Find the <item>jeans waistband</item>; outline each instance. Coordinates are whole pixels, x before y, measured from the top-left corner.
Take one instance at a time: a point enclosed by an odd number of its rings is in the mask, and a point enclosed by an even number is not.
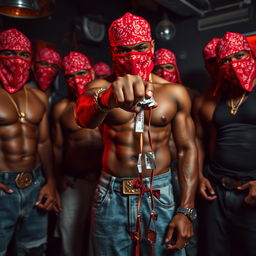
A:
[[[107,173],[102,171],[99,180],[99,185],[101,185],[105,187],[107,187],[111,186],[114,191],[120,192],[122,188],[122,184],[123,180],[137,178],[135,177],[129,177],[121,178],[113,176]],[[168,185],[170,185],[171,181],[171,171],[166,172],[166,173],[155,176],[154,175],[153,182],[153,189],[159,189]],[[146,177],[142,179],[146,187],[149,188],[150,184],[150,177]]]
[[[0,183],[5,184],[16,184],[15,180],[16,180],[17,175],[23,172],[28,172],[32,174],[33,180],[37,179],[37,178],[42,176],[41,165],[37,165],[34,169],[30,170],[16,171],[1,171],[0,174]]]

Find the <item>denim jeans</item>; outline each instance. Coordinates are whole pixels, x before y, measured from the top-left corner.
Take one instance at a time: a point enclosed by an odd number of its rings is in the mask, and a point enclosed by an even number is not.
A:
[[[21,256],[26,255],[26,252],[33,248],[40,247],[40,251],[42,251],[42,246],[46,244],[47,238],[47,213],[41,210],[35,206],[36,199],[42,186],[44,185],[45,181],[44,177],[42,175],[40,165],[31,171],[33,178],[32,184],[26,188],[18,188],[15,183],[15,179],[19,171],[4,172],[0,172],[0,183],[4,184],[14,191],[14,192],[10,194],[6,193],[2,190],[0,190],[0,256],[6,255],[6,251],[10,241],[14,236],[16,249],[16,255]]]
[[[137,214],[138,195],[123,195],[121,189],[122,179],[115,177],[103,172],[100,178],[96,191],[92,209],[91,248],[91,255],[100,256],[128,256],[133,255],[134,249],[134,244],[131,239],[129,231],[135,231],[135,226]],[[161,255],[184,256],[184,250],[174,251],[167,250],[167,246],[164,242],[164,239],[168,224],[171,220],[175,212],[175,206],[171,182],[171,173],[169,172],[154,177],[153,189],[159,189],[161,194],[159,199],[154,196],[155,211],[158,215],[156,223],[157,238],[153,248],[155,256]],[[141,204],[142,228],[141,255],[150,255],[150,244],[145,238],[145,232],[151,211],[151,200],[149,194],[145,193],[142,198]],[[144,182],[148,188],[149,186],[150,178],[144,178]]]
[[[200,255],[205,256],[256,256],[256,208],[248,205],[244,202],[244,199],[248,193],[248,190],[243,191],[233,190],[229,190],[223,187],[220,183],[211,181],[214,190],[217,196],[217,198],[212,201],[201,200],[199,216],[200,220],[199,225],[199,233],[201,238],[200,243]]]
[[[89,217],[91,206],[92,200],[97,182],[97,179],[88,181],[85,179],[75,178],[68,176],[65,177],[74,185],[61,193],[61,200],[63,209],[58,219],[57,226],[56,235],[61,236],[61,255],[66,256],[76,256],[87,255],[82,253],[88,245],[88,236],[89,224]]]

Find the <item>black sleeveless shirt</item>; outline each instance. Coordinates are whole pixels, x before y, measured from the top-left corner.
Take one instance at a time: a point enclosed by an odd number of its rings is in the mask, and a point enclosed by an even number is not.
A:
[[[211,176],[217,178],[224,176],[235,177],[246,181],[256,179],[256,88],[251,92],[250,92],[246,100],[239,107],[236,115],[230,114],[231,107],[227,105],[227,100],[224,96],[217,105],[213,117],[213,122],[215,123],[217,130],[217,138],[214,159],[205,170],[207,176]]]

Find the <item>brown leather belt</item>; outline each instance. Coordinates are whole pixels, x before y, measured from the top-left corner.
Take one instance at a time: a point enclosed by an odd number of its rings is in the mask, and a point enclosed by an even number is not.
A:
[[[140,193],[140,188],[134,188],[133,185],[133,179],[126,179],[122,180],[122,193],[126,195],[139,195]]]
[[[31,185],[33,181],[33,177],[31,172],[22,172],[18,174],[17,175],[15,179],[16,186],[19,188],[26,188]]]
[[[240,186],[244,184],[245,183],[247,182],[241,180],[229,177],[224,177],[226,176],[222,177],[221,176],[220,181],[221,183],[224,188],[231,190],[235,189]]]

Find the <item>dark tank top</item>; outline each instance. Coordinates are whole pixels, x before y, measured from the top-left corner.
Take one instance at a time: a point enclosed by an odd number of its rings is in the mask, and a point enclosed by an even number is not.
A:
[[[256,179],[256,88],[251,92],[250,92],[247,98],[240,106],[236,115],[230,114],[231,107],[227,105],[227,100],[225,97],[220,100],[216,107],[213,117],[213,121],[216,125],[217,133],[216,148],[213,160],[206,169],[206,176],[212,176],[216,178],[219,178],[223,176],[235,177],[246,181]]]

